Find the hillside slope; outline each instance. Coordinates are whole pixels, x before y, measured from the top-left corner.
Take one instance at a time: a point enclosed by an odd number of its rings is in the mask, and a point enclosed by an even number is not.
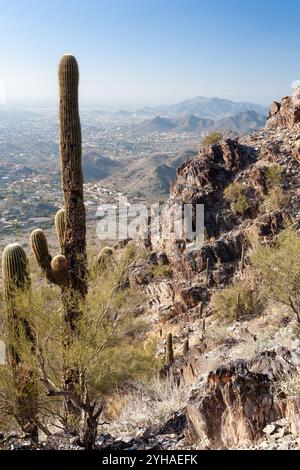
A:
[[[265,128],[255,134],[235,140],[226,140],[217,145],[202,148],[198,156],[186,161],[178,168],[176,181],[171,185],[170,204],[205,204],[205,242],[201,248],[190,249],[182,240],[176,240],[172,232],[167,240],[151,239],[152,253],[147,263],[137,267],[134,281],[146,291],[149,299],[149,315],[155,330],[160,332],[159,349],[161,355],[165,348],[164,339],[169,331],[173,334],[175,362],[165,368],[164,374],[171,369],[186,388],[192,387],[185,407],[179,409],[174,424],[178,416],[184,416],[185,422],[172,441],[164,445],[168,448],[184,448],[191,447],[199,449],[244,448],[279,449],[300,448],[299,431],[299,396],[291,396],[287,391],[276,394],[283,380],[292,379],[300,370],[300,343],[296,318],[290,306],[274,301],[269,301],[259,308],[251,304],[246,314],[242,314],[241,303],[237,303],[236,317],[229,316],[230,305],[224,301],[218,312],[213,300],[218,293],[234,291],[234,286],[241,286],[252,295],[256,295],[258,287],[253,287],[252,254],[260,247],[272,247],[273,243],[288,226],[300,234],[300,105],[294,96],[273,105]],[[225,197],[233,187],[241,192],[249,204],[241,210],[237,210],[233,203]],[[169,268],[155,269],[155,274],[149,275],[149,268],[163,264]],[[184,343],[188,338],[189,352],[183,356]],[[272,196],[274,188],[279,199]],[[237,298],[242,299],[243,290]],[[243,302],[234,298],[233,302]]]

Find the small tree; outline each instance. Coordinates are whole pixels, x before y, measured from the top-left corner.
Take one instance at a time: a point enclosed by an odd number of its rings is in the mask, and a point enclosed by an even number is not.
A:
[[[87,448],[93,447],[99,421],[106,402],[106,396],[113,391],[125,381],[136,379],[148,379],[159,365],[155,358],[156,344],[152,341],[147,340],[148,325],[134,315],[134,310],[144,302],[140,292],[128,286],[127,278],[132,260],[125,247],[124,254],[100,271],[97,267],[90,269],[89,282],[90,289],[80,308],[82,312],[71,344],[66,353],[63,343],[65,327],[60,305],[55,291],[49,286],[37,289],[29,302],[26,296],[19,296],[18,306],[34,329],[36,336],[36,351],[32,351],[25,340],[20,339],[19,350],[38,382],[37,400],[37,409],[35,424],[45,433],[50,435],[52,428],[68,429],[64,410],[64,400],[68,399],[83,418],[79,421],[74,419],[74,426],[79,433],[82,444]],[[5,415],[17,418],[11,397],[14,395],[13,372],[7,363],[0,368],[0,421]],[[66,366],[79,371],[79,380],[71,390],[67,390],[64,385],[63,371]]]
[[[283,232],[280,235],[272,245],[258,248],[253,254],[251,259],[258,278],[260,288],[263,295],[269,299],[287,305],[294,313],[300,324],[300,236],[298,232],[292,229],[288,229]]]
[[[223,289],[214,293],[211,301],[214,311],[221,317],[232,321],[239,320],[251,315],[257,315],[261,311],[263,304],[262,300],[258,294],[256,286],[252,286],[249,279],[244,279],[241,281],[237,281]]]

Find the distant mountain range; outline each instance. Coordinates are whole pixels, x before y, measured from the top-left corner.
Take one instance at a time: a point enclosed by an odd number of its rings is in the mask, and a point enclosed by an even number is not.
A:
[[[215,120],[208,118],[202,118],[192,114],[185,115],[181,117],[173,118],[163,117],[157,116],[151,119],[146,120],[139,124],[134,126],[134,131],[140,134],[150,133],[175,132],[190,132],[199,135],[205,132],[211,131],[230,132],[238,134],[248,134],[260,129],[264,126],[267,116],[252,110],[247,110],[234,115]]]
[[[268,111],[266,107],[248,102],[235,102],[230,100],[219,98],[207,98],[199,96],[194,98],[185,100],[175,104],[167,105],[162,105],[155,107],[145,107],[140,110],[141,113],[160,115],[168,117],[172,116],[193,115],[197,117],[214,119],[215,120],[236,115],[237,114],[247,111],[254,111],[259,114],[266,115]]]

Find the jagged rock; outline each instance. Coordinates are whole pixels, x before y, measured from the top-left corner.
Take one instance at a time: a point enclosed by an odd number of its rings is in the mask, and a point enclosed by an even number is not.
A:
[[[253,360],[247,361],[239,360],[227,366],[221,367],[210,373],[204,386],[193,394],[187,405],[188,431],[188,442],[199,442],[211,449],[224,448],[229,448],[252,444],[262,438],[266,426],[283,417],[285,412],[284,404],[273,392],[273,382],[289,373],[295,373],[300,367],[300,353],[282,349],[278,351],[266,351]]]
[[[188,309],[196,307],[201,302],[205,299],[207,298],[207,288],[203,286],[199,285],[194,285],[194,286],[181,290],[180,295],[181,299],[182,299]]]
[[[159,265],[168,265],[169,263],[169,261],[166,253],[164,252],[158,252],[157,255],[157,261]]]
[[[269,115],[269,117],[273,117],[274,116],[280,111],[280,107],[281,107],[280,103],[276,102],[273,102],[271,105]]]
[[[299,126],[300,122],[300,114],[299,93],[299,89],[297,89],[293,96],[287,96],[283,98],[280,104],[276,103],[272,103],[269,118],[266,124],[266,129],[278,128],[282,127],[292,129]]]
[[[154,276],[150,266],[146,264],[147,265],[140,266],[135,268],[130,274],[130,282],[133,286],[138,285],[143,285],[148,284],[152,280]]]
[[[272,236],[280,232],[284,227],[284,215],[282,211],[278,210],[271,213],[264,214],[259,216],[255,222],[254,229],[258,237]]]

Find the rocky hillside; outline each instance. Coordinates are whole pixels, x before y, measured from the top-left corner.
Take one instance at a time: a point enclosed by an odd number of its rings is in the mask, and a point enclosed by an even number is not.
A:
[[[146,290],[149,301],[149,315],[160,337],[160,353],[164,351],[166,334],[172,331],[175,351],[175,362],[164,370],[165,375],[171,369],[191,391],[185,407],[179,410],[185,417],[185,424],[177,435],[175,447],[214,448],[262,448],[275,449],[300,448],[299,432],[300,390],[287,392],[282,383],[292,383],[300,368],[300,343],[296,318],[289,305],[269,300],[259,307],[252,301],[259,289],[258,279],[253,283],[252,253],[260,247],[269,247],[288,226],[298,233],[300,226],[300,102],[297,91],[293,97],[283,98],[282,103],[273,103],[266,126],[253,135],[202,148],[198,156],[183,163],[177,170],[177,178],[171,188],[170,203],[205,204],[205,244],[199,249],[189,250],[182,241],[169,240],[165,242],[151,241],[153,251],[147,263],[137,267],[134,273],[134,281]],[[234,309],[225,296],[217,303],[218,296],[225,292],[234,296]],[[242,304],[243,289],[247,289],[251,299],[250,306]]]
[[[186,160],[177,170],[176,179],[170,189],[170,203],[205,204],[205,241],[202,247],[191,250],[183,240],[177,241],[170,236],[167,241],[147,240],[145,255],[132,265],[128,281],[143,290],[148,304],[136,310],[135,315],[147,320],[158,345],[157,357],[164,357],[167,346],[173,342],[174,357],[161,369],[159,381],[139,391],[138,387],[128,387],[123,393],[116,413],[99,429],[95,448],[109,450],[142,449],[300,449],[299,427],[300,417],[300,347],[299,324],[295,315],[296,307],[290,300],[298,301],[300,263],[293,247],[289,246],[287,252],[272,252],[274,263],[278,257],[288,282],[295,282],[295,292],[291,291],[288,284],[283,285],[291,295],[285,303],[275,296],[263,298],[261,287],[266,281],[262,274],[254,269],[254,253],[264,254],[260,249],[271,249],[287,230],[291,230],[298,241],[300,226],[300,103],[297,91],[294,96],[272,104],[268,121],[264,129],[250,136],[225,140],[218,144],[202,148],[198,155]],[[78,438],[58,433],[48,438],[43,446],[50,449],[78,449]],[[2,442],[3,448],[24,448],[32,444],[16,435],[8,435]],[[277,274],[277,268],[271,265],[269,273],[274,281]],[[299,268],[295,275],[295,266]]]

